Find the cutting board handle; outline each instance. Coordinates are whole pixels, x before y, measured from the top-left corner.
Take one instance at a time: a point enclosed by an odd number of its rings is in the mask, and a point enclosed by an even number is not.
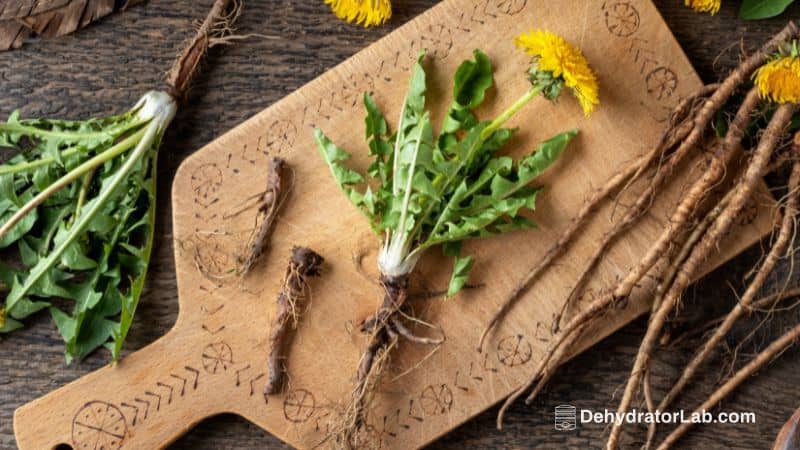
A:
[[[192,348],[192,333],[180,335],[174,330],[159,340],[113,364],[96,371],[18,409],[14,417],[14,428],[18,446],[22,450],[48,450],[69,447],[75,450],[116,450],[123,447],[133,449],[153,449],[164,448],[197,423],[208,416],[221,412],[212,402],[215,396],[208,395],[215,387],[201,361],[192,360],[185,349]]]

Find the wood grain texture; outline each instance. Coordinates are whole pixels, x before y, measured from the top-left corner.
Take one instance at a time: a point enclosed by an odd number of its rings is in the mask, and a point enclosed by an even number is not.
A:
[[[367,31],[334,21],[320,3],[252,2],[242,24],[243,30],[277,35],[278,41],[264,41],[214,54],[216,64],[197,82],[196,95],[181,112],[167,138],[171,151],[162,153],[162,174],[160,183],[161,229],[146,299],[143,303],[127,348],[139,348],[165,332],[174,322],[177,311],[168,187],[179,162],[194,150],[379,37],[389,29]],[[0,106],[4,112],[24,104],[23,114],[75,117],[117,111],[131,104],[142,92],[158,83],[160,74],[189,30],[188,17],[201,15],[205,6],[186,2],[154,2],[143,8],[113,17],[73,37],[32,44],[16,54],[0,56],[0,76],[7,91]],[[643,326],[638,322],[567,365],[545,395],[531,408],[515,407],[508,430],[501,434],[492,429],[493,412],[489,412],[438,442],[434,447],[529,447],[540,443],[544,448],[568,445],[599,447],[604,427],[585,427],[575,434],[553,432],[551,407],[564,401],[584,407],[615,407],[611,394],[625,378]],[[102,365],[103,357],[92,357],[78,367],[63,369],[60,342],[46,317],[40,317],[25,331],[3,339],[0,354],[4,362],[4,374],[0,381],[2,447],[14,448],[10,417],[14,408]],[[796,403],[783,393],[796,392],[791,373],[798,373],[790,355],[776,364],[734,398],[735,403],[726,403],[726,409],[752,409],[759,412],[759,422],[754,426],[709,427],[687,439],[685,444],[737,448],[766,448]],[[238,418],[227,416],[209,420],[176,444],[174,448],[279,448],[282,444]],[[725,28],[715,36],[696,33],[719,20],[732,25],[732,12],[727,9],[717,18],[694,15],[671,3],[661,7],[680,39],[683,28],[688,49],[695,47],[704,78],[715,79],[708,49],[722,49],[733,37]],[[656,390],[663,390],[687,349],[660,354],[659,367],[665,377],[656,377]],[[736,268],[751,265],[759,254],[752,252],[712,275],[712,288],[727,279],[736,279]],[[423,11],[432,2],[415,1],[397,5],[394,26]],[[753,47],[783,23],[778,21],[748,26],[747,42]],[[702,294],[709,304],[733,298],[729,292],[710,290]],[[132,44],[124,54],[108,35],[127,36]],[[39,72],[45,81],[32,81],[29,74]],[[118,70],[123,63],[129,70]]]

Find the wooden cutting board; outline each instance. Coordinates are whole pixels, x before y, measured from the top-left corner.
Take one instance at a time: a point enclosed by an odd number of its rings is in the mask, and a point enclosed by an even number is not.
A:
[[[16,410],[14,428],[21,450],[51,449],[62,443],[81,450],[151,449],[164,447],[206,417],[227,412],[239,414],[294,446],[308,448],[323,440],[345,401],[366,339],[352,328],[378,306],[380,289],[358,271],[352,254],[365,251],[364,266],[374,278],[376,238],[370,234],[367,223],[336,187],[313,142],[312,127],[321,127],[333,140],[354,153],[353,166],[363,169],[367,164],[360,93],[370,90],[388,118],[396,118],[406,88],[408,71],[419,48],[428,48],[429,104],[448,105],[452,72],[480,46],[495,63],[497,85],[481,115],[494,115],[529,88],[524,73],[529,59],[513,46],[513,36],[536,26],[553,30],[582,48],[599,75],[602,105],[590,119],[584,118],[575,100],[565,93],[557,105],[537,99],[512,121],[522,129],[510,146],[519,155],[558,131],[578,126],[582,132],[563,157],[541,181],[548,186],[533,216],[540,229],[469,243],[464,251],[477,257],[472,281],[486,284],[447,301],[440,297],[414,300],[415,315],[443,329],[448,341],[437,350],[407,343],[400,344],[369,418],[375,441],[385,448],[411,448],[423,446],[504,398],[527,377],[550,339],[550,323],[596,241],[612,220],[611,209],[602,210],[578,242],[532,289],[488,342],[488,352],[476,353],[478,335],[496,307],[546,249],[592,191],[622,165],[657,142],[669,109],[701,83],[654,6],[647,0],[486,0],[447,0],[193,154],[183,163],[174,180],[173,198],[176,265],[180,307],[177,323],[167,335],[114,365],[103,368]],[[323,277],[312,282],[312,306],[303,314],[288,364],[291,378],[287,394],[265,398],[267,335],[284,269],[293,245],[308,245],[326,258]],[[265,185],[267,162],[271,156],[283,156],[295,172],[292,192],[283,209],[268,254],[245,281],[228,275],[254,226],[256,207],[235,215]],[[636,228],[609,253],[586,296],[609,284],[636,261],[661,229],[685,183],[679,178]],[[450,263],[431,253],[421,263],[411,289],[416,292],[445,288]],[[750,244],[766,231],[769,213],[755,207],[741,222],[735,247],[727,248],[709,268]],[[574,351],[586,348],[645,310],[642,298],[653,287],[645,283],[629,307],[612,315]],[[702,170],[705,156],[700,154],[686,169]]]

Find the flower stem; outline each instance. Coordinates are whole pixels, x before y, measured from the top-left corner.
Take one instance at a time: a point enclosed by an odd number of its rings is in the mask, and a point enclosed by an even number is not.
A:
[[[529,91],[522,96],[507,109],[493,120],[481,133],[481,140],[485,140],[521,109],[525,105],[541,93],[542,89],[542,86],[538,85],[532,87]]]
[[[57,192],[71,183],[80,177],[133,147],[140,141],[145,134],[146,128],[144,128],[131,135],[125,139],[102,153],[95,156],[74,169],[49,186],[20,208],[0,229],[0,239],[8,233],[21,219]]]
[[[131,153],[122,165],[103,187],[92,206],[83,213],[72,227],[66,238],[44,259],[39,261],[19,289],[13,289],[6,300],[6,312],[10,313],[19,300],[25,297],[33,287],[60,258],[69,245],[73,243],[105,205],[106,201],[112,196],[118,187],[127,177],[135,165],[139,163],[144,154],[152,148],[161,127],[167,125],[157,120],[153,120],[145,127],[108,150],[80,166],[69,175],[100,157],[105,157],[106,161],[111,159],[134,146]],[[102,161],[96,165],[89,167],[73,177],[72,181],[103,163]],[[65,177],[50,186],[58,185]]]

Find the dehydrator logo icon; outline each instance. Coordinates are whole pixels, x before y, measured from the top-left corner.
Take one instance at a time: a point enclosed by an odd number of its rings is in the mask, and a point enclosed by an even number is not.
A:
[[[576,407],[571,405],[560,405],[555,407],[555,429],[559,431],[568,431],[575,430],[577,425],[577,420]]]

